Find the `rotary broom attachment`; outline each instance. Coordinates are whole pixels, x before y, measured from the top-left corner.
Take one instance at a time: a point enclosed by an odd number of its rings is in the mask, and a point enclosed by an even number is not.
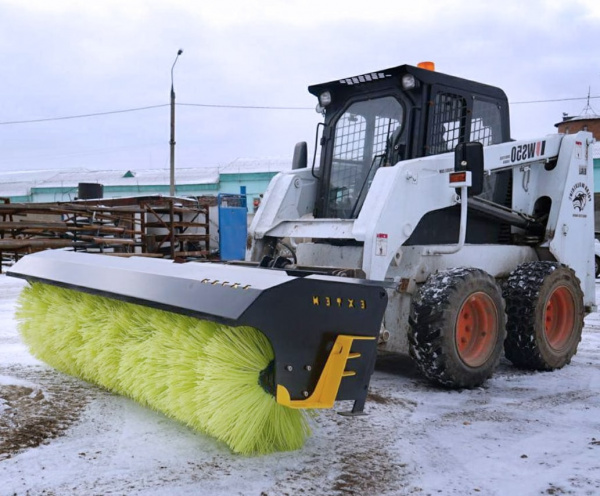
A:
[[[376,340],[386,302],[385,290],[376,285],[324,276],[294,277],[282,271],[204,263],[175,264],[166,260],[127,259],[62,251],[48,251],[26,256],[10,270],[9,275],[28,279],[31,284],[25,288],[18,302],[17,315],[21,334],[34,355],[58,370],[122,394],[225,442],[235,453],[260,454],[301,448],[310,431],[305,409],[332,407],[335,400],[354,400],[354,413],[362,410],[375,360]]]
[[[272,348],[264,335],[250,327],[234,328],[185,316],[39,283],[35,283],[21,293],[17,313],[21,334],[34,355],[58,370],[104,387],[133,399],[227,443],[233,451],[245,454],[258,454],[299,449],[310,431],[303,411],[280,406],[259,384],[259,375],[273,359]]]

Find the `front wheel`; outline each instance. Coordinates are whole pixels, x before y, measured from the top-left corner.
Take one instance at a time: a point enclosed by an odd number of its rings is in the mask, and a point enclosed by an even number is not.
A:
[[[508,315],[507,326],[508,335],[505,344],[506,357],[515,365],[521,368],[536,370],[551,370],[560,368],[569,363],[576,351],[581,338],[584,314],[583,295],[579,280],[571,269],[561,264],[553,262],[533,262],[522,264],[509,276],[504,289]]]
[[[430,276],[422,286],[413,303],[409,341],[410,353],[420,371],[429,379],[436,383],[447,387],[462,388],[472,388],[480,385],[491,376],[500,358],[506,333],[504,306],[501,290],[493,277],[482,270],[471,268],[460,268],[439,272]]]

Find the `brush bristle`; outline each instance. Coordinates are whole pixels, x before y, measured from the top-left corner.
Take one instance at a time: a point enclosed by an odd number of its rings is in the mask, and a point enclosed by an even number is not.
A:
[[[256,329],[248,327],[234,328],[156,309],[39,283],[34,283],[24,289],[19,299],[16,314],[21,335],[33,354],[56,369],[122,394],[225,442],[234,452],[250,455],[299,449],[310,434],[307,417],[303,411],[280,406],[259,384],[259,374],[273,359],[273,351],[267,338]]]

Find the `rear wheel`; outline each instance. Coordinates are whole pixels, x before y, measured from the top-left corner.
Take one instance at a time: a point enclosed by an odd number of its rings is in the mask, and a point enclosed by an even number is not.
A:
[[[444,271],[431,275],[421,288],[413,304],[409,337],[410,354],[423,374],[432,381],[448,387],[469,388],[481,385],[493,372],[499,360],[505,335],[505,325],[504,306],[501,291],[494,278],[482,270],[469,268],[462,268]]]
[[[508,334],[505,344],[506,357],[518,367],[535,370],[551,370],[560,368],[569,363],[576,351],[581,338],[584,317],[583,296],[579,281],[572,270],[561,264],[553,262],[533,262],[520,265],[508,278],[504,290],[507,308],[507,330]]]

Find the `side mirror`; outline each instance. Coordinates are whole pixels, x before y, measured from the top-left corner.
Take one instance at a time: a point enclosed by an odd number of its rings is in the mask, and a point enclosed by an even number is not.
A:
[[[307,142],[300,142],[295,145],[293,158],[292,161],[292,168],[293,170],[305,168],[307,167]]]
[[[484,170],[484,160],[483,145],[478,142],[467,142],[458,144],[455,149],[455,172],[466,171],[471,171],[472,185],[468,190],[468,196],[475,196],[481,194],[483,190]]]

